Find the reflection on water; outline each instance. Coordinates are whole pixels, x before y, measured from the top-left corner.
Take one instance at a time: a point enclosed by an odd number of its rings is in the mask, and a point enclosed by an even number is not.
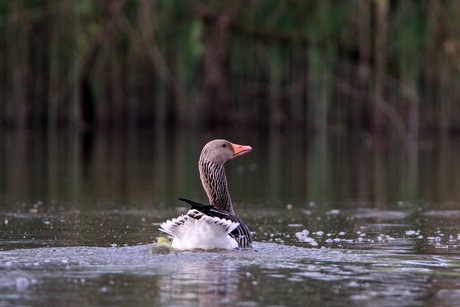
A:
[[[205,200],[199,183],[196,164],[202,145],[213,137],[225,137],[238,142],[251,144],[255,150],[243,159],[234,161],[227,167],[231,186],[236,201],[249,201],[302,203],[306,201],[367,201],[384,205],[388,201],[411,200],[428,200],[440,206],[443,201],[460,200],[460,178],[456,175],[460,160],[460,139],[446,138],[421,140],[414,148],[398,141],[377,140],[364,136],[308,136],[296,131],[273,133],[261,138],[257,134],[249,135],[241,133],[199,134],[182,131],[171,133],[149,131],[128,133],[73,134],[68,132],[49,133],[45,135],[39,132],[12,133],[3,131],[0,152],[0,191],[12,201],[38,201],[69,200],[76,206],[84,206],[95,199],[110,207],[119,202],[139,206],[163,205],[176,199],[177,195]]]
[[[0,192],[17,206],[14,202],[23,202],[64,200],[73,202],[72,206],[87,206],[86,199],[104,202],[107,207],[113,207],[115,202],[138,207],[160,206],[175,200],[178,195],[205,200],[197,174],[197,160],[203,144],[215,137],[225,137],[238,142],[251,144],[255,150],[243,159],[233,161],[227,168],[230,184],[236,201],[277,202],[300,204],[310,201],[330,202],[347,200],[370,202],[384,206],[389,201],[426,200],[443,207],[447,201],[460,200],[460,176],[456,175],[460,159],[460,138],[421,139],[414,147],[397,140],[381,140],[362,135],[354,136],[333,135],[326,137],[306,135],[297,131],[271,132],[262,138],[258,134],[248,134],[244,132],[204,134],[176,131],[170,133],[149,131],[126,133],[73,134],[66,131],[46,134],[38,132],[15,133],[2,131],[0,149]]]
[[[239,291],[238,286],[240,282],[236,263],[221,263],[217,257],[214,260],[186,262],[173,263],[175,267],[175,271],[172,274],[164,276],[159,280],[159,285],[161,292],[161,303],[168,306],[176,304],[181,306],[190,305],[190,303],[197,303],[201,306],[215,306],[221,304],[230,304],[239,301]]]
[[[306,135],[294,131],[270,132],[263,136],[238,131],[217,133],[195,133],[191,131],[75,134],[64,131],[45,134],[33,131],[17,133],[1,131],[0,158],[0,305],[63,304],[73,300],[76,305],[133,304],[151,304],[174,306],[342,305],[346,304],[400,306],[451,304],[460,298],[460,206],[460,164],[460,138],[422,139],[416,145],[387,140],[376,140],[364,135]],[[186,210],[176,197],[207,201],[198,178],[197,161],[203,144],[217,136],[252,146],[254,150],[243,158],[231,162],[227,167],[230,188],[237,212],[254,232],[256,247],[253,251],[217,253],[190,252],[167,255],[147,255],[148,246],[159,235],[158,224]],[[63,293],[67,301],[54,297],[53,293]]]

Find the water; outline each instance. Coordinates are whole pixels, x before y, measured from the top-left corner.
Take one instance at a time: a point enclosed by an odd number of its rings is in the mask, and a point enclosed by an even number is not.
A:
[[[43,248],[8,251],[3,254],[1,266],[5,274],[0,280],[1,299],[36,304],[63,303],[75,305],[137,303],[175,305],[179,306],[254,305],[303,305],[303,301],[311,305],[363,304],[408,305],[420,305],[438,292],[437,287],[456,286],[460,261],[450,257],[398,255],[390,251],[349,251],[325,248],[319,249],[310,249],[267,243],[255,243],[254,250],[233,252],[187,252],[165,255],[148,255],[146,246],[104,248],[97,247]],[[446,301],[447,297],[439,297],[436,302]],[[50,297],[54,292],[62,295]],[[457,292],[449,289],[450,294]]]
[[[63,133],[45,135],[35,132],[20,134],[2,132],[4,141],[0,153],[0,305],[68,305],[256,306],[455,306],[460,298],[460,181],[456,171],[460,153],[458,139],[422,140],[415,149],[397,141],[378,144],[363,137],[332,136],[325,138],[286,133],[273,133],[264,138],[239,132],[227,137],[236,142],[253,145],[254,151],[227,166],[230,187],[237,211],[254,233],[254,249],[246,251],[178,252],[165,255],[148,253],[157,238],[159,223],[186,211],[185,205],[176,199],[180,196],[205,201],[196,170],[197,158],[202,145],[215,135],[183,132],[174,134],[145,131],[133,134],[106,134],[79,136]]]

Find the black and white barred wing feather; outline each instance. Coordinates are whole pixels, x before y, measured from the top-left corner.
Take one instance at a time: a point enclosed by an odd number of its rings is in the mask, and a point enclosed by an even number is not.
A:
[[[240,224],[230,232],[230,236],[234,238],[238,242],[238,247],[243,248],[252,248],[252,239],[250,231],[246,224],[240,218],[235,215],[215,209],[213,206],[201,204],[184,198],[178,198],[181,200],[190,204],[192,208],[189,212],[195,209],[209,216],[216,217],[234,222]]]
[[[219,248],[232,249],[238,247],[238,242],[229,234],[239,226],[239,223],[228,219],[208,215],[196,209],[191,209],[185,214],[171,220],[168,220],[160,225],[160,230],[174,237],[172,243],[172,247],[180,249],[196,249],[194,248],[209,249]]]

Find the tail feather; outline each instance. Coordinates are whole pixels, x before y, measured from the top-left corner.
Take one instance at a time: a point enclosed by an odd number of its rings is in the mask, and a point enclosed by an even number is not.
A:
[[[201,221],[205,222],[210,225],[217,225],[224,233],[228,234],[236,229],[240,224],[236,222],[226,219],[222,219],[218,217],[209,216],[201,212],[196,209],[190,209],[187,213],[171,220],[167,220],[161,224],[159,230],[176,237],[182,237],[183,233],[183,226],[189,219],[193,219],[197,221]]]
[[[211,205],[206,205],[190,200],[183,198],[179,198],[179,200],[183,201],[191,205],[191,209],[195,209],[206,214],[210,213],[208,212],[214,207]]]
[[[216,209],[211,205],[206,205],[190,200],[183,198],[179,198],[180,200],[185,202],[191,205],[192,210],[194,209],[202,213],[211,217],[216,217],[222,219],[228,220],[239,224],[239,226],[235,228],[230,232],[230,236],[234,238],[238,243],[241,248],[252,248],[252,240],[250,231],[245,223],[239,218],[236,215]]]

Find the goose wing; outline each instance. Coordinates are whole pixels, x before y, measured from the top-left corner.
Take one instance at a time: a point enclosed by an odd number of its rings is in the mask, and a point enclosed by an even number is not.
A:
[[[252,240],[249,228],[247,226],[242,220],[235,215],[216,209],[211,205],[206,205],[190,200],[183,198],[179,198],[180,200],[185,202],[191,205],[191,208],[199,211],[206,215],[213,217],[217,217],[221,219],[225,219],[239,224],[240,225],[230,232],[230,236],[234,238],[238,243],[239,248],[252,248]]]

